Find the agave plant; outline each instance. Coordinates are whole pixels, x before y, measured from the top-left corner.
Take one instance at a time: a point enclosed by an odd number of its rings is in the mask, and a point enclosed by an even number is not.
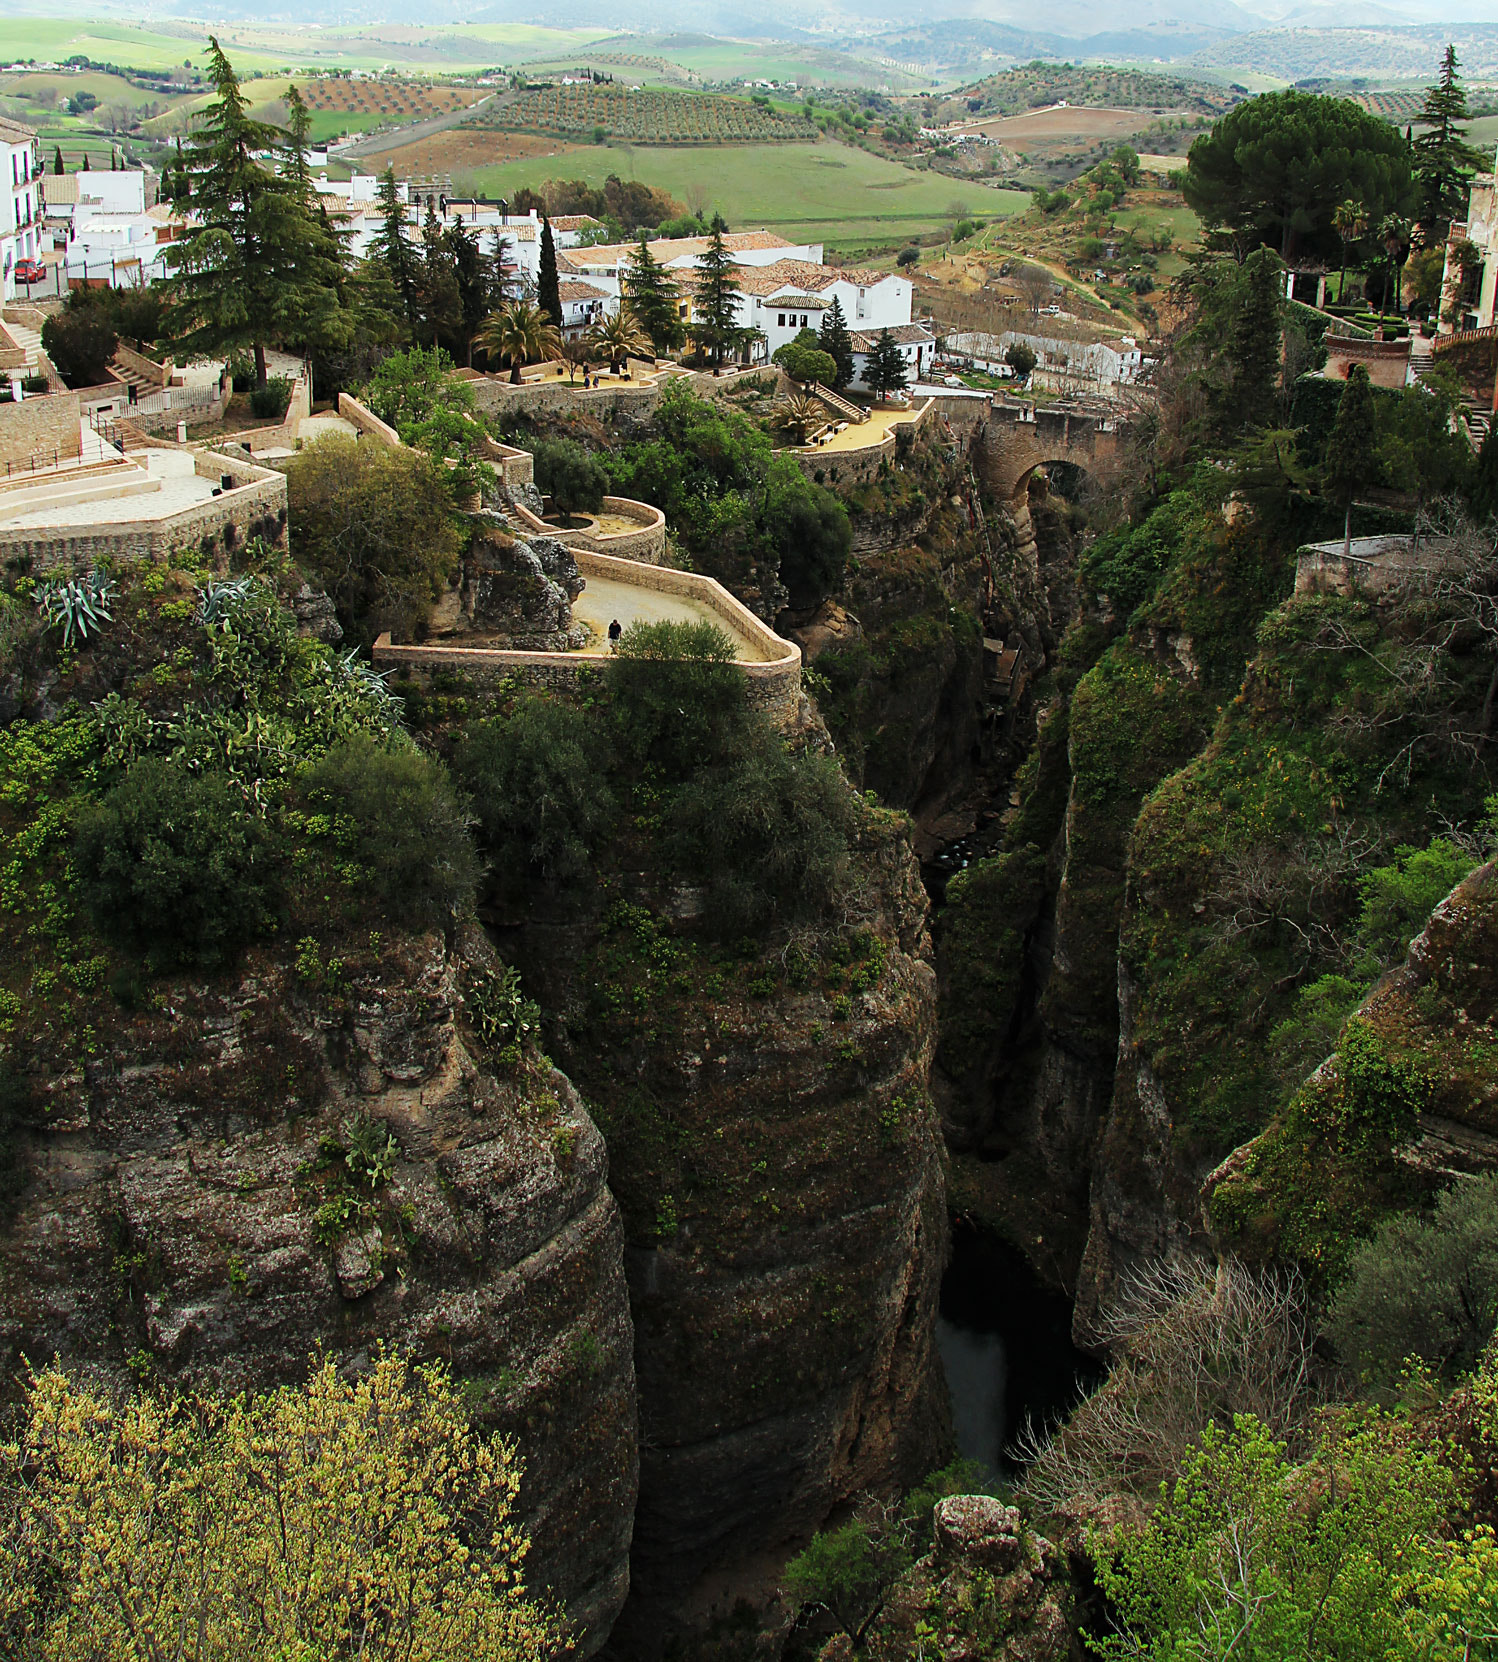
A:
[[[255,583],[253,576],[245,576],[221,580],[209,580],[198,592],[199,621],[206,627],[228,633],[232,626],[235,612],[250,595]]]
[[[114,621],[109,605],[117,590],[112,577],[96,569],[86,575],[51,579],[38,584],[34,592],[34,598],[49,626],[60,625],[63,631],[63,645],[67,647],[99,630],[103,623]]]
[[[397,724],[404,712],[403,702],[390,690],[387,677],[394,672],[378,672],[368,662],[359,658],[356,649],[350,649],[338,656],[338,663],[348,681],[362,694],[373,701],[382,715]]]

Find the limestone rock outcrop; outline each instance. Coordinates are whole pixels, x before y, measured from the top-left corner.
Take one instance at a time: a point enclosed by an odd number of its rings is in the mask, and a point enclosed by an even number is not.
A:
[[[150,1007],[103,1020],[84,1045],[32,1056],[22,1157],[26,1185],[0,1228],[0,1370],[13,1382],[24,1358],[91,1365],[121,1379],[256,1388],[304,1377],[310,1355],[325,1346],[357,1370],[379,1344],[447,1362],[467,1387],[480,1423],[513,1436],[526,1466],[521,1501],[534,1541],[529,1577],[562,1600],[588,1652],[601,1642],[625,1596],[637,1468],[634,1370],[618,1211],[607,1187],[604,1142],[567,1079],[542,1062],[495,1070],[465,1033],[464,976],[493,955],[476,932],[452,950],[437,936],[400,938],[343,967],[338,988],[297,974],[286,953],[254,952],[234,977],[168,983]]]

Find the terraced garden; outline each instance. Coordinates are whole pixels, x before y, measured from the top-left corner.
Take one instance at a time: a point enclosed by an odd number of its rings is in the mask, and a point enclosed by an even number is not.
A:
[[[746,100],[705,94],[697,95],[656,88],[632,90],[616,84],[535,87],[497,103],[471,118],[473,125],[503,130],[533,131],[577,138],[596,136],[600,130],[610,137],[651,145],[750,143],[805,141],[818,136],[812,124]]]

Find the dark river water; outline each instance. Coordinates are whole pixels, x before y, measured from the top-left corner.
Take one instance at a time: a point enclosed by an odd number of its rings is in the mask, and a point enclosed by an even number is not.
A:
[[[1097,1362],[1070,1342],[1070,1302],[1042,1286],[1020,1253],[991,1235],[954,1222],[952,1260],[942,1282],[937,1338],[951,1396],[958,1453],[1004,1476],[1014,1476],[1020,1467],[1010,1445],[1029,1417],[1041,1425],[1052,1423],[1103,1376]]]

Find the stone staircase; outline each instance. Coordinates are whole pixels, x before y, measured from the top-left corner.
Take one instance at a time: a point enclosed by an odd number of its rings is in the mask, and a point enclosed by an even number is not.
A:
[[[138,396],[143,396],[161,393],[162,387],[159,378],[154,380],[148,377],[140,370],[131,364],[120,355],[116,355],[111,361],[109,367],[114,375],[128,386],[133,387]]]
[[[845,399],[833,390],[818,383],[812,383],[806,390],[830,409],[848,421],[860,424],[866,423],[870,418],[868,410]]]
[[[39,330],[17,322],[6,320],[4,328],[18,349],[26,354],[26,369],[28,373],[36,373],[42,353],[41,335]]]

